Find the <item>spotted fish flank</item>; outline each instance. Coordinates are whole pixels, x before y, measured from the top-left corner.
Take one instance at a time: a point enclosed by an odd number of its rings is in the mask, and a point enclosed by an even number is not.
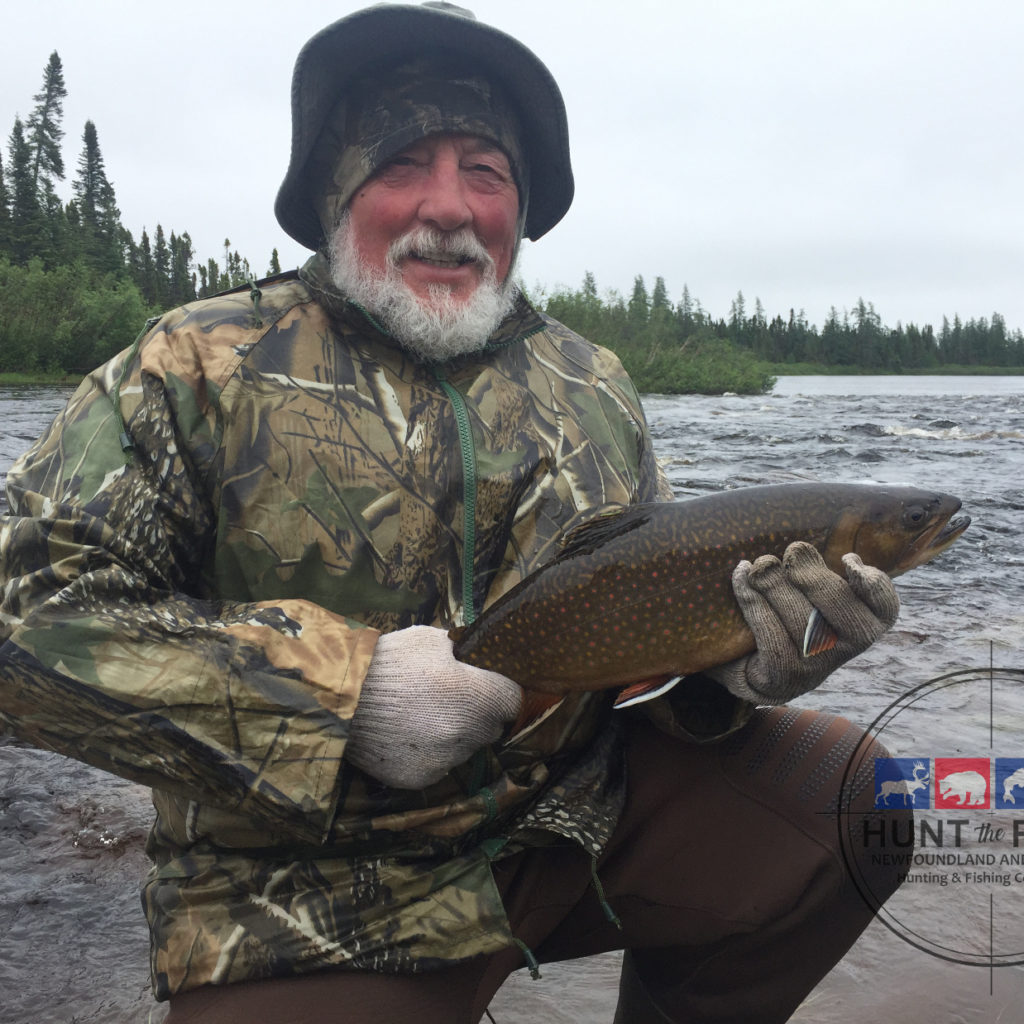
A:
[[[683,502],[642,504],[603,512],[570,533],[560,554],[490,606],[472,626],[451,631],[458,659],[508,675],[527,690],[560,696],[569,692],[620,687],[663,688],[667,681],[730,661],[754,650],[754,640],[732,595],[731,574],[738,562],[768,553],[780,556],[794,540],[813,544],[833,570],[842,573],[841,556],[854,551],[867,563],[895,576],[927,561],[948,547],[971,523],[967,516],[954,516],[962,502],[953,496],[905,487],[813,483],[743,488]],[[531,716],[552,701],[528,701]],[[813,645],[828,645],[818,629],[812,629]]]

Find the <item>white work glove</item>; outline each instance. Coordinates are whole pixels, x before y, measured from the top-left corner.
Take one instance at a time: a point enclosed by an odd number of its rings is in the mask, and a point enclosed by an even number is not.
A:
[[[452,643],[444,629],[427,626],[415,626],[380,636],[357,705],[345,751],[345,759],[387,785],[403,789],[420,789],[442,779],[451,769],[466,762],[477,750],[499,738],[506,724],[517,718],[522,698],[521,688],[503,675],[459,662],[453,656]]]
[[[896,622],[900,603],[893,583],[883,571],[866,565],[853,553],[842,556],[846,580],[829,570],[818,551],[808,543],[796,542],[788,546],[781,561],[772,555],[761,556],[752,564],[743,560],[736,568],[732,578],[734,594],[757,643],[757,652],[705,672],[737,696],[758,704],[780,704],[814,688],[842,664],[864,651]],[[804,637],[809,618],[816,607],[837,638],[833,648],[804,657]]]

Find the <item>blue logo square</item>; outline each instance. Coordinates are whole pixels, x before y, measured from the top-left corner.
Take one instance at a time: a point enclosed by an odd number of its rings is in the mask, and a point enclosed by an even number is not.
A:
[[[995,758],[995,780],[993,794],[995,798],[995,808],[1000,809],[1011,809],[1024,810],[1024,758]]]
[[[927,757],[875,758],[875,808],[891,808],[925,809],[931,807],[931,763]]]

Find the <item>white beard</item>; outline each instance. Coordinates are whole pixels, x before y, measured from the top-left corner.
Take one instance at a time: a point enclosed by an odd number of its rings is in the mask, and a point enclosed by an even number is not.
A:
[[[332,281],[340,291],[371,314],[408,352],[427,362],[439,362],[482,350],[488,339],[515,304],[516,292],[511,265],[504,283],[497,283],[494,261],[469,227],[450,233],[423,227],[414,229],[390,244],[383,274],[366,266],[358,255],[347,211],[342,217],[332,237],[328,251]],[[456,300],[447,285],[429,284],[427,298],[420,298],[407,287],[399,268],[399,260],[412,252],[428,258],[458,258],[476,260],[483,268],[482,279],[469,299]]]

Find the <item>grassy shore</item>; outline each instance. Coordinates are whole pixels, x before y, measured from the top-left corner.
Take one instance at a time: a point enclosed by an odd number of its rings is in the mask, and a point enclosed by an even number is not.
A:
[[[810,363],[762,363],[765,371],[775,376],[807,376],[818,375],[841,376],[926,376],[930,375],[945,376],[1011,376],[1024,375],[1024,367],[980,366],[967,366],[950,364],[927,368],[915,368],[898,372],[844,365],[828,366]]]
[[[82,380],[83,374],[69,374],[61,372],[51,372],[35,371],[31,373],[0,373],[0,386],[59,386],[76,387]]]

